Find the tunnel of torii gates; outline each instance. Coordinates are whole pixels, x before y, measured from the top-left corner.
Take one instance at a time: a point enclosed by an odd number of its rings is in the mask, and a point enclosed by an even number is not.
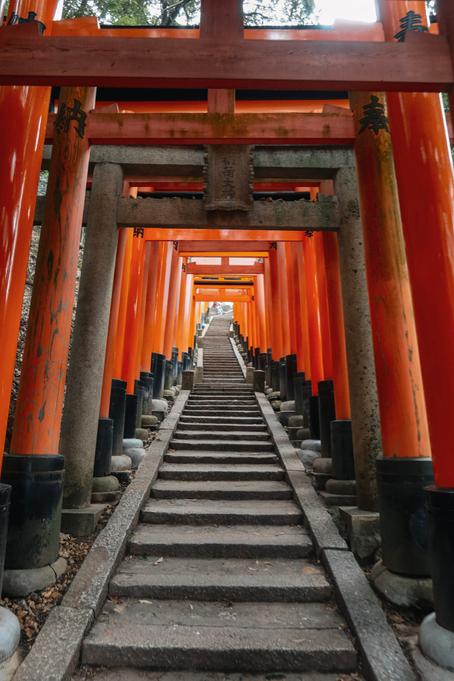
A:
[[[93,18],[59,21],[57,0],[13,0],[0,34],[1,208],[0,269],[0,440],[5,438],[32,224],[42,225],[14,422],[3,461],[2,481],[13,488],[5,568],[33,570],[56,561],[61,515],[66,523],[90,507],[93,481],[109,474],[108,459],[124,435],[133,432],[143,387],[153,382],[154,397],[162,395],[162,377],[171,382],[179,368],[192,369],[195,355],[194,336],[210,301],[233,301],[235,331],[248,360],[265,371],[271,386],[284,374],[281,390],[303,389],[316,429],[316,398],[334,422],[351,424],[358,505],[365,512],[380,508],[384,563],[388,569],[409,578],[433,575],[437,624],[454,635],[454,458],[450,426],[454,401],[454,194],[449,136],[439,94],[445,91],[454,109],[454,3],[438,0],[438,21],[429,28],[423,0],[378,0],[380,22],[370,25],[339,25],[330,30],[244,29],[240,0],[203,0],[200,29],[101,28]],[[86,222],[86,235],[68,372],[67,368],[81,228]],[[40,168],[50,170],[46,198],[36,199]],[[431,520],[430,550],[425,542],[425,503]]]

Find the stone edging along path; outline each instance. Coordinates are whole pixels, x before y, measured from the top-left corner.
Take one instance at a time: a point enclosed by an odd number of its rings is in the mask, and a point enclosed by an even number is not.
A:
[[[15,674],[14,681],[69,681],[79,662],[82,641],[100,612],[107,597],[109,583],[125,553],[129,538],[138,523],[141,509],[150,496],[150,490],[189,396],[189,391],[182,391],[148,451],[147,455],[106,526],[98,536],[60,605],[52,610],[32,649]],[[323,503],[314,489],[283,427],[279,422],[266,397],[261,393],[255,393],[257,401],[298,502],[303,510],[308,530],[314,542],[317,555],[330,575],[339,605],[350,626],[356,640],[366,678],[371,681],[416,681],[417,677],[413,671],[385,617],[384,613],[362,570],[339,533]]]
[[[339,607],[350,626],[359,650],[364,674],[368,681],[417,681],[418,677],[412,668],[387,620],[379,600],[373,591],[362,569],[340,534],[323,502],[313,487],[295,450],[265,395],[256,391],[255,396],[287,475],[287,480],[292,487],[303,512],[308,530],[315,545],[316,553],[327,571],[332,582]]]
[[[181,391],[168,415],[162,424],[144,459],[137,470],[135,477],[125,491],[119,503],[104,529],[99,533],[81,567],[60,604],[51,611],[31,650],[16,672],[13,681],[69,681],[79,662],[82,641],[100,612],[107,597],[109,583],[125,553],[129,538],[137,525],[142,507],[149,498],[151,489],[189,395],[189,391]]]

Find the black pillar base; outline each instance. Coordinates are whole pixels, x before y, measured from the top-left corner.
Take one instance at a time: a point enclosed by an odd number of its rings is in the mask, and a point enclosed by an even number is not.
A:
[[[333,381],[328,380],[318,382],[319,410],[319,423],[322,457],[331,458],[331,422],[335,420],[335,411],[334,390]]]
[[[383,458],[377,460],[377,480],[379,496],[381,537],[382,541],[383,563],[390,571],[411,577],[426,577],[431,575],[431,565],[429,547],[429,530],[424,488],[433,482],[432,462],[431,458]]]
[[[320,439],[319,409],[319,398],[316,394],[310,397],[309,406],[309,424],[311,439]]]
[[[352,429],[352,424],[351,420],[335,420],[330,423],[331,429],[331,452],[333,475],[336,480],[355,480],[355,474],[353,448]]]
[[[426,488],[426,501],[429,514],[430,542],[432,573],[436,620],[439,625],[454,633],[454,489],[441,489],[433,485]]]
[[[107,419],[99,419],[98,424],[97,440],[96,444],[94,468],[93,477],[106,477],[110,475],[111,471],[111,463],[113,447],[113,423],[112,419]]]
[[[4,569],[8,531],[8,525],[11,497],[11,486],[9,485],[0,483],[0,596],[1,596],[3,588]]]
[[[137,395],[127,394],[126,397],[125,427],[124,430],[124,438],[134,438],[137,420],[137,414],[138,404]]]
[[[6,569],[22,569],[39,568],[54,563],[58,557],[63,493],[64,457],[60,455],[11,455],[5,454],[2,473],[2,482],[11,486],[11,501],[5,565]]]
[[[151,402],[153,398],[153,390],[154,378],[152,373],[148,372],[140,372],[140,380],[145,389],[144,401],[142,406],[144,414],[150,415],[152,410]]]
[[[281,358],[279,361],[279,381],[280,401],[282,402],[287,401],[287,375],[286,362],[286,358]]]
[[[297,356],[294,354],[286,356],[286,388],[287,400],[295,400],[294,384],[294,380],[297,373]]]
[[[113,442],[112,451],[113,455],[121,455],[123,450],[123,441],[125,426],[126,398],[126,394],[127,382],[117,379],[113,379],[112,383],[109,413],[109,417],[113,422]]]
[[[154,377],[153,394],[153,399],[159,399],[163,397],[165,374],[165,367],[166,361],[164,355],[159,353],[152,353],[152,372]]]
[[[146,390],[140,380],[136,380],[134,387],[134,392],[137,398],[136,421],[136,428],[141,428],[141,419],[143,412],[143,408],[144,402],[146,395]]]

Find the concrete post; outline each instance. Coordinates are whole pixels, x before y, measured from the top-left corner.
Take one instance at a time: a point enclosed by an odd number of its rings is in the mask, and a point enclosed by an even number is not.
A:
[[[64,455],[66,472],[63,505],[65,509],[78,509],[90,506],[90,500],[103,373],[118,235],[116,220],[116,199],[121,195],[123,176],[121,166],[113,164],[100,164],[95,167],[88,220],[76,318],[74,329],[60,444],[60,451]]]
[[[360,509],[372,511],[377,510],[376,460],[382,451],[379,411],[373,350],[364,254],[363,233],[361,222],[355,168],[339,169],[335,182],[335,192],[338,197],[341,217],[339,236],[340,263],[344,317],[350,391],[354,452],[357,486],[357,502]]]

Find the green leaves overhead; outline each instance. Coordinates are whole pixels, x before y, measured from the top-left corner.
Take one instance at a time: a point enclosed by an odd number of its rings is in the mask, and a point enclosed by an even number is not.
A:
[[[64,18],[96,15],[102,22],[123,25],[141,25],[145,24],[165,26],[197,24],[199,20],[200,0],[69,0],[65,0],[64,11]],[[244,5],[246,25],[254,25],[307,24],[315,19],[314,10],[315,0],[245,0]]]

